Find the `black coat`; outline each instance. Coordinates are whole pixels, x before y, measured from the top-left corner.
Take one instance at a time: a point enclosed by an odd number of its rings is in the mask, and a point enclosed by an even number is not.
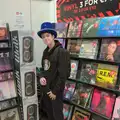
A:
[[[57,41],[55,41],[55,46],[49,51],[48,52],[49,48],[48,47],[44,50],[42,60],[42,66],[43,70],[40,75],[39,78],[40,79],[41,77],[45,77],[47,81],[47,85],[45,86],[41,86],[41,88],[42,92],[46,93],[50,91],[51,91],[55,94],[59,94],[59,92],[63,92],[65,86],[65,82],[69,76],[70,72],[70,57],[69,53],[66,49],[62,48],[62,45]]]

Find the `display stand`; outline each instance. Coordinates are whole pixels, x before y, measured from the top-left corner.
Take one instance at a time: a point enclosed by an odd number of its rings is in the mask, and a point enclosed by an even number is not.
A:
[[[76,21],[64,24],[63,26],[63,23],[58,23],[54,24],[56,31],[57,29],[58,36],[58,40],[63,38],[66,44],[65,48],[70,52],[71,60],[71,74],[70,78],[66,81],[66,86],[64,92],[64,103],[65,103],[63,112],[64,114],[64,120],[74,120],[78,119],[85,120],[83,119],[90,120],[114,120],[119,117],[120,117],[119,113],[120,105],[118,97],[120,96],[120,82],[119,78],[120,70],[119,66],[120,62],[119,56],[120,56],[119,50],[120,24],[120,18],[119,16],[115,17],[95,18],[86,19],[83,21]],[[110,48],[113,45],[116,50],[114,55],[110,54],[106,55],[109,49],[110,51]],[[62,27],[58,29],[57,25],[58,26],[59,26],[62,25]],[[108,50],[106,52],[105,49],[106,45]],[[112,45],[110,47],[109,48],[109,44]],[[87,70],[91,70],[88,73]],[[112,44],[110,42],[113,40]],[[66,107],[67,104],[69,107]],[[71,105],[72,108],[70,108]],[[110,23],[109,25],[107,24]],[[109,102],[109,107],[108,105]]]

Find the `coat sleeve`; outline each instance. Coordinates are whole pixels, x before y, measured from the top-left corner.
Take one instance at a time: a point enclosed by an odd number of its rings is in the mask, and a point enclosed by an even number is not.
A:
[[[61,48],[60,53],[59,51],[58,64],[58,69],[57,67],[58,71],[58,78],[55,86],[52,91],[55,95],[56,93],[56,92],[60,90],[61,86],[63,86],[64,85],[66,80],[67,80],[68,76],[69,66],[70,63],[67,62],[70,62],[70,56],[68,51],[64,49]]]

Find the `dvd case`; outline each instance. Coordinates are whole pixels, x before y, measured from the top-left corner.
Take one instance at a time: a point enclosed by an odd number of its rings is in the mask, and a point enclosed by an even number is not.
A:
[[[89,19],[85,19],[83,23],[82,32],[82,37],[97,37],[97,33],[100,21],[101,21],[101,18],[87,18]]]
[[[90,120],[91,113],[90,115],[90,113],[79,108],[75,107],[72,118],[72,120]]]
[[[81,37],[82,25],[83,22],[81,20],[79,21],[73,21],[69,23],[68,32],[67,36],[68,38],[72,38]]]
[[[112,118],[112,120],[120,120],[120,96],[116,98],[115,107],[114,105],[114,110]]]
[[[72,100],[72,102],[76,104],[85,108],[86,108],[87,105],[89,101],[90,96],[93,90],[93,86],[92,88],[91,86],[79,83],[78,83],[75,91],[71,100]]]
[[[99,48],[98,43],[98,39],[94,39],[90,40],[86,39],[82,39],[82,41],[80,49],[79,57],[84,58],[96,59],[97,58],[98,50],[98,46]]]
[[[96,80],[97,69],[98,67],[98,63],[94,63],[90,62],[92,63],[88,62],[84,62],[82,65],[80,79],[79,80],[86,83],[95,84]]]
[[[98,66],[96,78],[96,85],[106,88],[115,88],[116,83],[117,81],[118,69],[119,67],[115,65],[100,64],[98,64]]]
[[[102,60],[114,62],[118,62],[119,64],[120,60],[120,53],[119,55],[120,51],[120,39],[115,38],[112,38],[108,39],[102,39],[101,50],[100,51],[100,55],[99,59]]]
[[[64,120],[70,120],[72,112],[72,110],[73,106],[68,104],[63,104],[63,110]]]
[[[116,95],[112,93],[108,92],[105,92],[101,90],[95,88],[93,94],[91,105],[91,110],[92,110],[109,118],[111,118],[112,113],[116,97]]]
[[[70,99],[72,98],[76,85],[76,83],[71,81],[66,81],[65,85],[64,94],[64,99],[72,100]]]
[[[71,60],[71,68],[70,77],[68,78],[75,79],[76,79],[78,70],[79,61],[77,60]]]
[[[55,29],[57,32],[57,38],[66,38],[68,26],[68,23],[63,22],[61,23],[53,23],[53,25]]]
[[[60,39],[58,38],[55,40],[59,41],[63,48],[65,48],[65,39]]]

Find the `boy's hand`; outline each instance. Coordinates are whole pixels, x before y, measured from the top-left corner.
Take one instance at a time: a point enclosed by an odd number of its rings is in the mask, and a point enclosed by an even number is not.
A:
[[[40,79],[40,84],[44,86],[48,83],[47,82],[45,78],[43,77],[41,78]]]
[[[47,93],[52,100],[55,100],[56,99],[56,95],[55,94],[54,95],[51,91]]]

